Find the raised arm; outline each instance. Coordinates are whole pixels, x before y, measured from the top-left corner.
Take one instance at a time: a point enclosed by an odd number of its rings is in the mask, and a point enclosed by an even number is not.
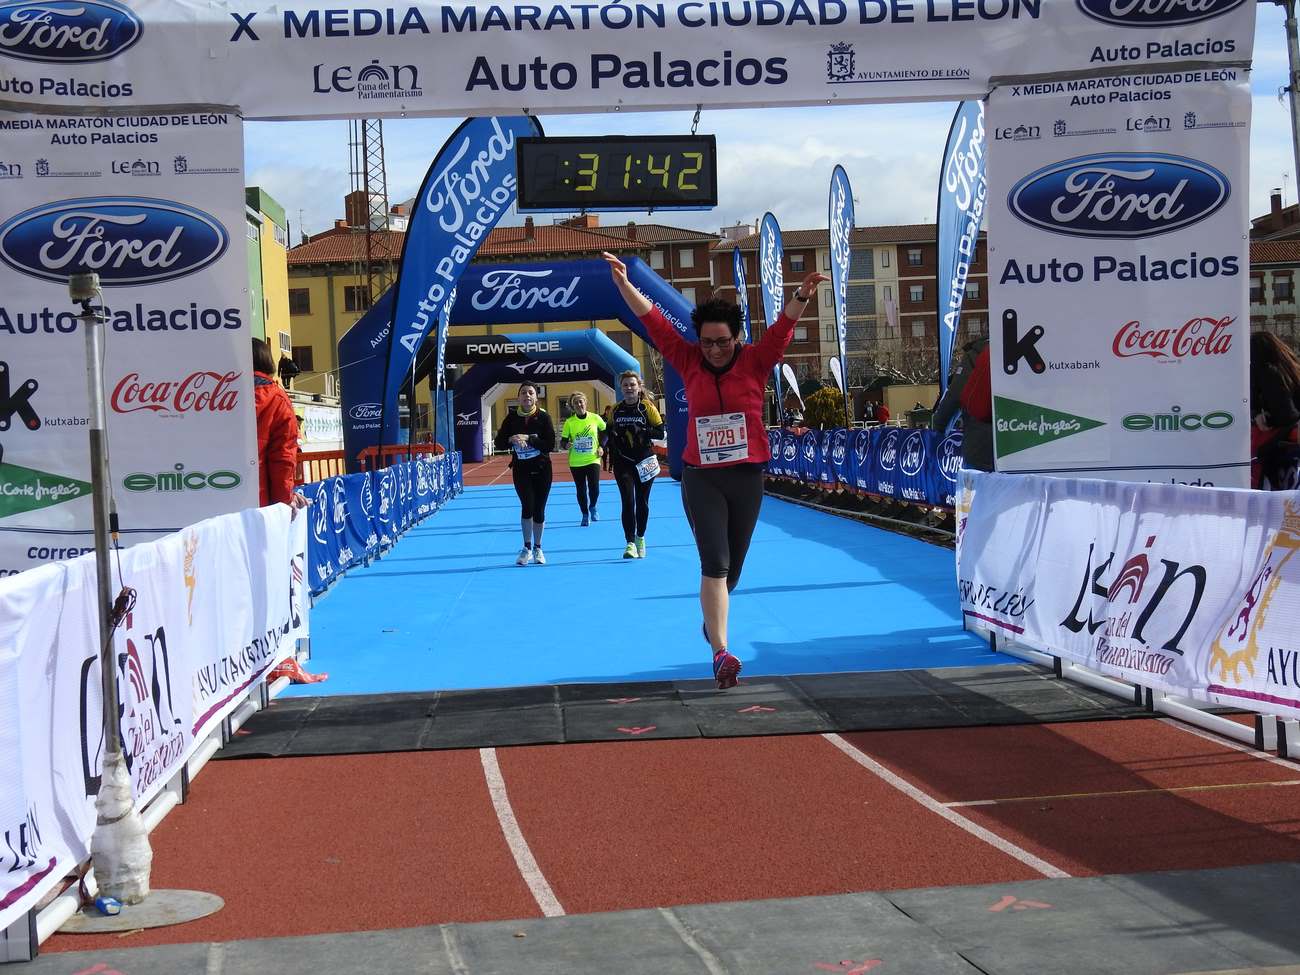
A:
[[[603,252],[602,255],[609,265],[614,282],[629,307],[642,322],[650,333],[655,345],[668,362],[681,372],[698,352],[694,345],[684,339],[645,295],[628,281],[626,265],[612,253]]]
[[[626,265],[614,255],[608,252],[602,252],[602,256],[609,264],[614,283],[630,309],[636,317],[642,318],[652,310],[653,304],[628,280]]]
[[[806,308],[819,283],[829,280],[828,276],[816,271],[807,274],[785,306],[777,321],[767,329],[755,347],[762,372],[770,370],[781,360],[793,334],[795,324]]]

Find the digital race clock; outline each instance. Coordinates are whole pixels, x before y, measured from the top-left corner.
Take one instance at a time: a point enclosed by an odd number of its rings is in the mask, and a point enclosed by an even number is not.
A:
[[[717,206],[716,143],[713,135],[692,136],[523,137],[517,140],[518,211],[705,209]]]

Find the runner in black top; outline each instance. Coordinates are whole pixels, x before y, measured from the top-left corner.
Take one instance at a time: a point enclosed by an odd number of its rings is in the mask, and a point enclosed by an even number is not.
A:
[[[622,503],[622,521],[626,543],[623,558],[645,558],[645,536],[648,519],[648,499],[658,468],[651,441],[664,437],[664,422],[655,406],[645,397],[640,378],[636,372],[630,370],[619,375],[623,398],[613,411],[608,423],[606,452],[611,462]]]
[[[555,448],[555,430],[550,416],[537,405],[537,387],[532,382],[526,381],[520,384],[517,396],[518,407],[507,415],[495,438],[496,449],[510,449],[513,455],[510,463],[515,488],[521,503],[521,522],[523,546],[516,560],[517,565],[524,566],[532,562],[543,566],[546,562],[541,546],[545,515],[545,508],[552,481],[551,453]]]

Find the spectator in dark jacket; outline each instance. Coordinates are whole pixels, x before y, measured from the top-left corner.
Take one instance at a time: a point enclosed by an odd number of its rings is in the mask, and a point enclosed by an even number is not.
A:
[[[269,345],[261,339],[253,338],[254,392],[257,428],[260,501],[261,506],[277,503],[296,505],[294,489],[298,447],[298,428],[292,405],[285,392],[274,380],[275,365]]]
[[[1294,352],[1272,333],[1259,330],[1250,336],[1250,390],[1252,425],[1251,430],[1252,463],[1251,486],[1291,490],[1297,488],[1297,424],[1300,420],[1300,364]]]
[[[977,339],[967,344],[952,378],[931,419],[931,428],[940,431],[944,431],[960,410],[963,435],[963,461],[966,468],[987,471],[993,471],[993,437],[989,353],[987,339]]]

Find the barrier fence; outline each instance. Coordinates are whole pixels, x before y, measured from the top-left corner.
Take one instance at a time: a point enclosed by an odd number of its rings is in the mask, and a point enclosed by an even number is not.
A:
[[[839,428],[823,430],[768,430],[772,457],[767,466],[767,476],[833,490],[848,490],[854,493],[936,507],[954,507],[961,460],[962,434],[956,431],[947,435],[930,430],[881,427],[863,430]]]
[[[380,470],[334,477],[300,487],[310,503],[308,541],[310,591],[314,596],[325,590],[350,567],[367,562],[394,544],[403,532],[430,515],[464,489],[460,452],[435,455],[430,451]]]

